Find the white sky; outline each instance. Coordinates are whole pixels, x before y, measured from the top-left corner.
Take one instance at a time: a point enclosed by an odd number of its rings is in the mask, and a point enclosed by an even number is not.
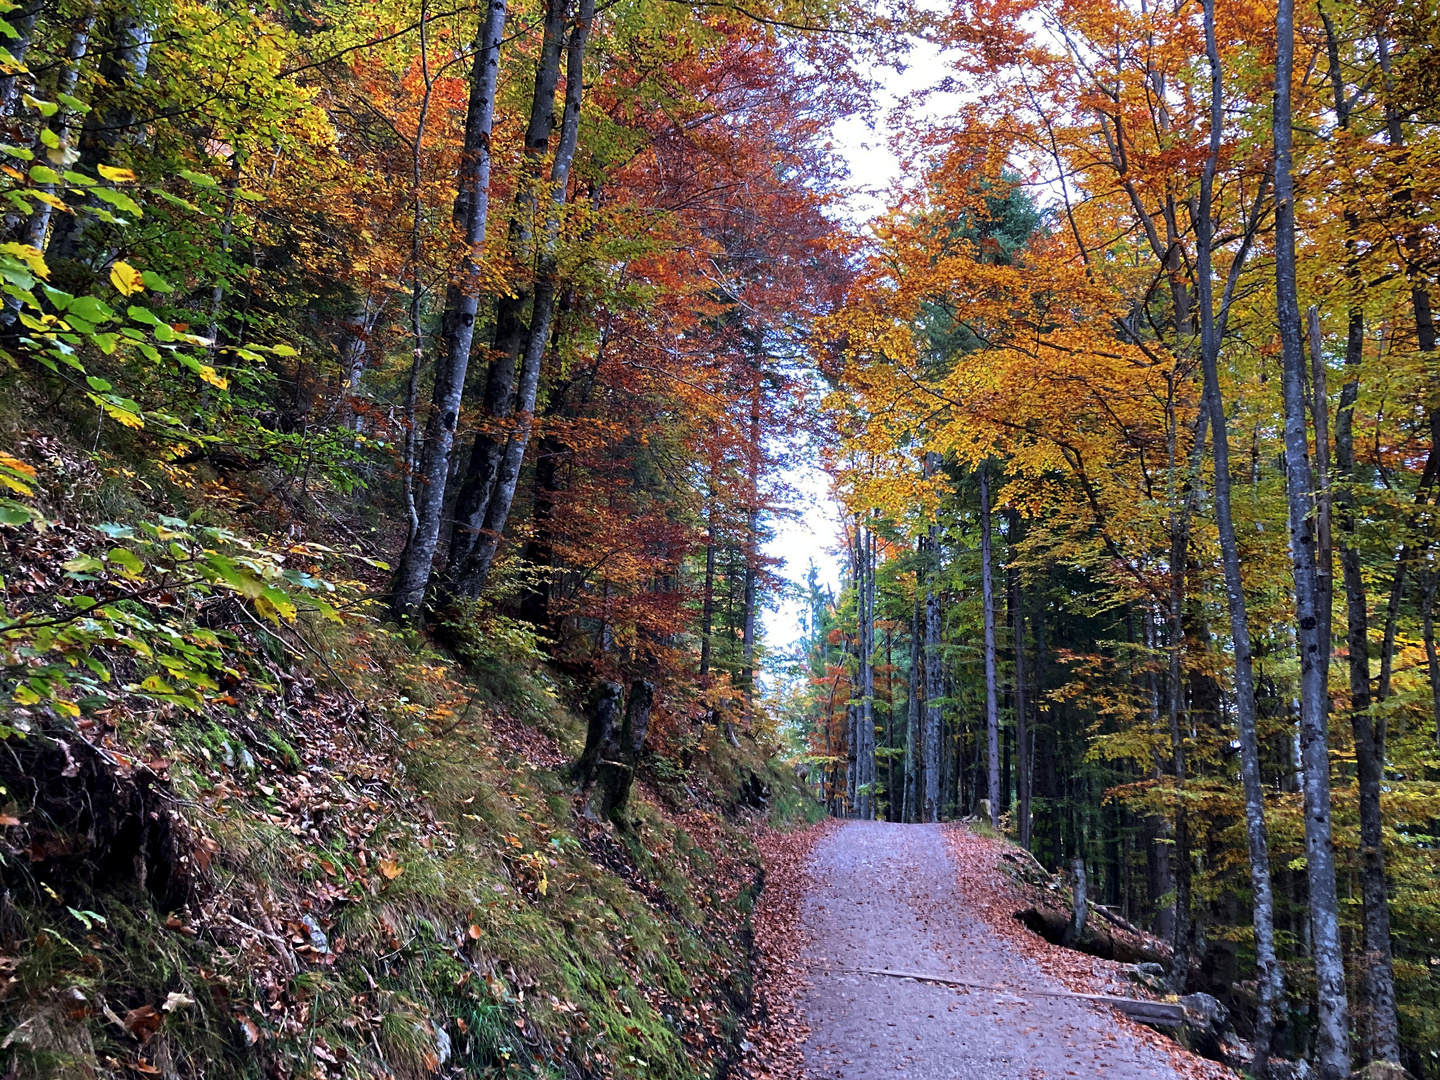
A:
[[[874,77],[880,88],[875,128],[854,117],[838,123],[833,131],[833,146],[849,164],[851,191],[847,199],[847,217],[859,229],[886,208],[891,187],[900,179],[900,160],[889,145],[899,123],[894,114],[903,96],[935,86],[948,72],[937,47],[916,40],[905,71],[878,69]],[[798,585],[803,585],[811,560],[817,566],[821,583],[838,591],[840,563],[839,551],[840,522],[839,507],[829,492],[829,477],[821,470],[815,453],[795,454],[796,460],[805,462],[791,467],[785,479],[799,494],[799,517],[775,521],[775,537],[766,547],[767,554],[784,560],[780,575]],[[776,610],[763,612],[765,639],[771,651],[780,651],[799,638],[803,628],[803,604],[788,598]],[[934,116],[947,105],[946,95],[932,95],[924,113]]]

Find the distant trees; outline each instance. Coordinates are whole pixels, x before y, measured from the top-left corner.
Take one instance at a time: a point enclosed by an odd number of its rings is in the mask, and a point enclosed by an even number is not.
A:
[[[895,727],[907,790],[877,793],[909,820],[972,814],[987,797],[999,821],[1050,867],[1073,871],[1093,899],[1149,924],[1173,943],[1172,983],[1225,996],[1251,1024],[1257,1076],[1274,1053],[1312,1056],[1322,1076],[1344,1076],[1356,1061],[1402,1061],[1415,1075],[1440,1076],[1425,1050],[1440,1033],[1424,944],[1440,927],[1425,896],[1439,868],[1429,844],[1437,695],[1432,582],[1433,519],[1437,439],[1429,359],[1436,348],[1429,298],[1439,257],[1415,215],[1435,191],[1436,116],[1394,73],[1434,58],[1434,20],[1379,8],[1247,8],[1215,2],[1176,12],[1034,1],[1004,14],[962,1],[944,24],[964,99],[953,118],[920,135],[914,184],[876,225],[878,241],[842,312],[822,325],[846,350],[827,404],[840,434],[832,470],[845,502],[882,537],[880,632],[908,640],[896,682],[920,722]],[[812,749],[837,746],[817,706]],[[837,601],[838,637],[850,634],[850,600]],[[1331,584],[1337,544],[1344,596]]]

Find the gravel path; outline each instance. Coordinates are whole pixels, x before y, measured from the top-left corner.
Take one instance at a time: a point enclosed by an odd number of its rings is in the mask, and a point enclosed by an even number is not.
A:
[[[818,844],[809,867],[815,886],[805,902],[803,918],[810,940],[804,961],[811,982],[799,1005],[811,1031],[803,1052],[810,1079],[839,1078],[865,1080],[897,1074],[923,1080],[1034,1080],[1074,1077],[1113,1080],[1179,1080],[1167,1061],[1124,1031],[1109,1011],[1070,999],[1036,995],[1034,989],[1064,990],[1003,940],[997,940],[977,917],[957,907],[954,866],[938,827],[847,821]],[[1000,988],[994,991],[966,989],[854,972],[858,967],[919,972]]]

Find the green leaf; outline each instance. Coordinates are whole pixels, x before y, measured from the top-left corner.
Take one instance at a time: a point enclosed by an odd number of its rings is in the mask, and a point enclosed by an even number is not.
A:
[[[98,182],[93,178],[81,173],[72,170],[68,170],[63,174],[66,181],[72,184],[87,187],[95,186]]]
[[[159,275],[146,269],[141,275],[144,285],[151,290],[162,293],[171,293],[175,288]]]
[[[66,310],[74,299],[73,295],[44,283],[42,283],[42,290],[52,305],[57,309],[62,311]]]
[[[207,175],[186,169],[182,169],[178,171],[178,175],[184,179],[197,186],[209,188],[214,188],[218,186],[217,181]]]
[[[0,153],[23,160],[28,161],[33,160],[34,154],[32,150],[28,148],[6,144],[0,144]]]
[[[59,149],[60,145],[60,137],[52,130],[46,128],[41,131],[39,136],[42,143],[47,147]]]
[[[124,193],[113,189],[98,187],[91,189],[94,195],[123,211],[132,214],[136,217],[143,217],[143,209]]]
[[[87,103],[67,93],[57,93],[56,97],[59,102],[74,112],[81,115],[88,114],[91,110],[91,106]]]
[[[9,499],[0,499],[0,524],[16,527],[32,524],[36,527],[37,531],[42,530],[48,522],[41,513],[30,507]]]
[[[92,390],[101,393],[109,392],[113,389],[113,385],[105,379],[95,376],[87,376],[87,382]]]
[[[73,299],[69,306],[69,311],[92,323],[103,323],[115,318],[116,312],[101,300],[93,296],[85,295]]]
[[[71,574],[84,574],[104,570],[104,564],[101,560],[89,555],[81,555],[62,563],[62,569]]]
[[[195,213],[207,216],[211,216],[206,210],[189,201],[157,188],[153,192],[165,201]]]
[[[94,924],[108,925],[105,917],[93,911],[76,909],[67,905],[68,912],[82,923],[86,931],[92,931]]]
[[[107,556],[107,562],[113,567],[118,567],[123,575],[130,578],[138,578],[144,575],[145,565],[141,559],[128,549],[116,547],[110,550]]]
[[[41,115],[48,118],[55,115],[59,109],[58,103],[45,101],[35,98],[28,93],[22,95],[22,100],[26,105],[39,111]]]
[[[46,184],[59,184],[62,179],[61,174],[48,166],[41,164],[31,166],[28,176],[37,183]]]

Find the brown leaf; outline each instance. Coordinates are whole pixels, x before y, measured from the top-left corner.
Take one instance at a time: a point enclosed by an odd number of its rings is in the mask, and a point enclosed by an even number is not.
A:
[[[153,1005],[147,1004],[133,1009],[126,1013],[122,1021],[125,1028],[133,1035],[140,1039],[142,1043],[148,1041],[158,1030],[162,1022],[163,1018]]]
[[[382,876],[388,880],[392,881],[399,877],[403,872],[403,868],[393,858],[382,858],[378,864],[378,869]]]

